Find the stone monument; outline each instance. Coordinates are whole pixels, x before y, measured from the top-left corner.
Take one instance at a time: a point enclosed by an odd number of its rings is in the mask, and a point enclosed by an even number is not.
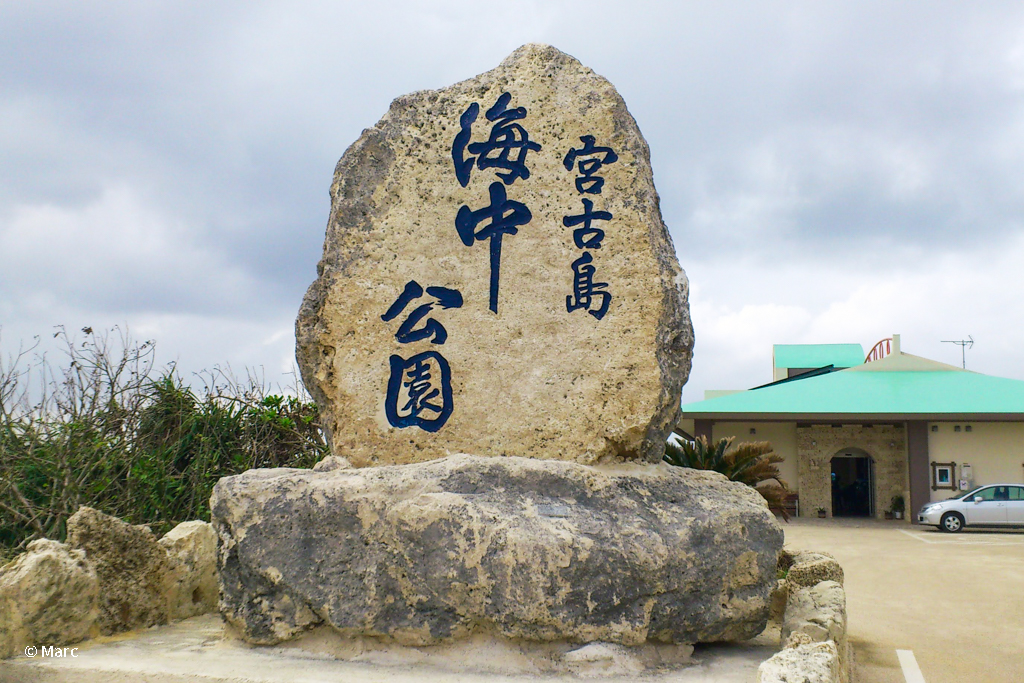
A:
[[[717,474],[661,464],[665,440],[677,418],[693,342],[686,300],[687,284],[659,211],[646,142],[611,83],[552,47],[527,44],[490,72],[441,90],[420,92],[396,99],[387,114],[347,150],[336,168],[324,253],[296,321],[297,354],[303,378],[320,407],[333,454],[312,470],[255,470],[219,481],[210,500],[218,541],[221,612],[243,637],[252,643],[273,644],[322,626],[339,636],[424,647],[481,634],[541,643],[685,644],[750,638],[765,628],[782,532],[757,491]]]
[[[660,461],[666,438],[678,420],[680,392],[689,372],[693,340],[687,305],[687,284],[661,216],[646,141],[613,85],[569,56],[549,46],[527,45],[514,52],[497,69],[442,90],[418,92],[396,99],[378,124],[364,132],[339,161],[331,189],[332,207],[318,277],[306,294],[296,323],[297,355],[304,383],[320,405],[333,450],[358,466],[418,462],[461,452],[483,455],[565,459],[590,464],[607,457]]]

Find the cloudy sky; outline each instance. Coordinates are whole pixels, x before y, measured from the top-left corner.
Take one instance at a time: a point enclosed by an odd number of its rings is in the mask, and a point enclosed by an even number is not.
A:
[[[1024,4],[936,2],[504,2],[75,2],[2,2],[0,21],[0,344],[5,355],[36,335],[48,339],[55,326],[127,327],[139,338],[156,340],[160,363],[175,362],[184,375],[217,365],[262,368],[269,380],[287,384],[293,364],[293,320],[321,252],[333,166],[348,145],[404,92],[441,87],[490,69],[523,42],[547,42],[575,56],[617,85],[650,144],[663,212],[691,285],[691,307],[696,336],[694,368],[682,400],[698,400],[708,388],[746,388],[771,379],[771,343],[873,342],[897,332],[906,351],[959,365],[961,349],[941,341],[973,336],[977,343],[967,354],[967,368],[1024,380]]]

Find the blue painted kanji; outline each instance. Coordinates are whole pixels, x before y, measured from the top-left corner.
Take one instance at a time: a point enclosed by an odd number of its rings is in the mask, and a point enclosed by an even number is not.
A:
[[[607,312],[613,296],[606,291],[608,284],[594,282],[595,268],[592,264],[593,258],[589,252],[585,252],[571,264],[574,272],[573,287],[573,295],[566,296],[566,307],[568,312],[581,309],[585,310],[597,320],[601,320]],[[595,297],[601,301],[596,309],[593,307]]]
[[[459,209],[455,221],[456,230],[465,246],[471,246],[477,241],[490,240],[490,288],[489,307],[492,312],[497,313],[500,276],[502,238],[506,235],[516,235],[519,227],[532,221],[532,213],[526,205],[507,198],[504,186],[497,181],[489,185],[490,205],[474,211],[464,205]],[[490,221],[478,230],[477,226],[486,221]]]
[[[428,432],[436,432],[447,422],[453,410],[450,367],[446,359],[438,351],[426,351],[405,359],[397,355],[390,355],[390,373],[385,404],[386,417],[393,427],[402,428],[414,426]]]
[[[593,202],[586,198],[582,198],[584,209],[582,214],[563,217],[563,226],[572,227],[582,224],[582,227],[575,229],[573,235],[576,246],[581,249],[588,248],[597,249],[601,248],[601,243],[604,238],[605,233],[602,229],[591,226],[593,221],[609,221],[614,216],[608,211],[593,211]]]
[[[495,173],[506,185],[510,185],[518,178],[529,179],[530,173],[526,165],[527,155],[530,151],[541,151],[541,145],[530,140],[527,130],[517,122],[528,115],[525,107],[507,108],[512,95],[505,91],[485,114],[487,120],[493,123],[487,141],[471,143],[472,127],[479,114],[479,103],[472,103],[460,117],[460,130],[453,141],[452,156],[457,179],[463,187],[468,186],[474,163],[478,169],[496,168],[504,171]]]
[[[446,423],[453,410],[450,367],[447,360],[437,351],[426,351],[406,359],[398,355],[391,355],[389,359],[390,372],[385,399],[385,414],[390,424],[397,429],[414,426],[429,432],[436,432]],[[399,343],[406,344],[429,339],[432,344],[443,345],[449,336],[442,324],[432,317],[424,320],[437,304],[441,309],[459,308],[464,304],[459,290],[434,286],[426,288],[425,293],[436,300],[420,304],[405,317],[395,335]],[[411,304],[424,295],[424,288],[414,280],[410,280],[395,301],[381,317],[386,322],[396,319]]]
[[[401,324],[395,336],[400,343],[408,343],[432,337],[431,342],[439,345],[445,343],[448,335],[443,325],[433,318],[428,319],[419,329],[414,328],[433,308],[435,303],[444,309],[461,307],[463,303],[462,294],[457,290],[441,287],[426,287],[426,293],[435,298],[437,302],[427,302],[414,309]],[[402,293],[381,318],[385,321],[390,321],[402,313],[409,304],[423,295],[424,290],[416,281],[411,280],[406,285]]]
[[[604,179],[596,175],[604,165],[615,163],[618,159],[617,154],[609,147],[600,147],[595,145],[595,137],[591,135],[584,135],[579,138],[585,145],[580,149],[570,149],[562,163],[567,170],[572,170],[574,164],[578,163],[578,169],[581,175],[574,182],[579,193],[600,194],[604,183]]]

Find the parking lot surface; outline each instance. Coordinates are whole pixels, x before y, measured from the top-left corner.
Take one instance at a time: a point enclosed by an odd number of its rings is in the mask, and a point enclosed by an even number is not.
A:
[[[832,553],[844,568],[848,606],[849,636],[854,648],[856,683],[902,683],[915,680],[912,671],[906,674],[897,651],[911,652],[926,683],[1010,683],[1024,681],[1024,530],[967,529],[956,535],[898,521],[795,519],[784,525],[787,547]]]

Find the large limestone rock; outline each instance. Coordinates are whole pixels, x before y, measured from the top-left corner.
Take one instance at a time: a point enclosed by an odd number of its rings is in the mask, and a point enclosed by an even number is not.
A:
[[[29,544],[26,552],[0,569],[0,659],[11,657],[21,653],[26,646],[61,646],[76,643],[90,636],[99,613],[98,606],[99,587],[96,573],[81,550],[74,550],[56,541],[41,539]]]
[[[167,623],[176,600],[179,570],[164,547],[160,545],[148,527],[131,525],[117,518],[83,506],[67,522],[68,542],[70,546],[84,550],[89,561],[95,568],[100,587],[100,615],[98,623],[104,635],[160,624]]]
[[[687,284],[661,216],[646,143],[615,87],[575,59],[547,45],[525,45],[492,71],[438,91],[422,91],[398,98],[378,124],[366,130],[338,162],[331,190],[332,207],[317,278],[306,294],[296,324],[297,356],[303,379],[320,406],[334,453],[349,458],[355,467],[430,460],[461,452],[597,462],[606,456],[660,461],[666,436],[678,420],[680,390],[688,375],[693,341],[687,305]]]
[[[211,524],[200,521],[188,521],[177,525],[159,540],[177,567],[177,586],[170,614],[170,619],[184,619],[215,611],[218,603],[218,588],[216,574],[216,537]]]
[[[747,639],[765,628],[783,533],[757,491],[715,473],[658,465],[585,466],[568,462],[458,455],[426,463],[358,469],[341,467],[319,472],[287,469],[255,470],[219,481],[210,500],[218,537],[222,614],[250,642],[269,644],[290,638],[322,622],[346,636],[383,637],[407,645],[436,644],[481,632],[534,641],[608,642],[634,646],[645,641],[684,643]]]

